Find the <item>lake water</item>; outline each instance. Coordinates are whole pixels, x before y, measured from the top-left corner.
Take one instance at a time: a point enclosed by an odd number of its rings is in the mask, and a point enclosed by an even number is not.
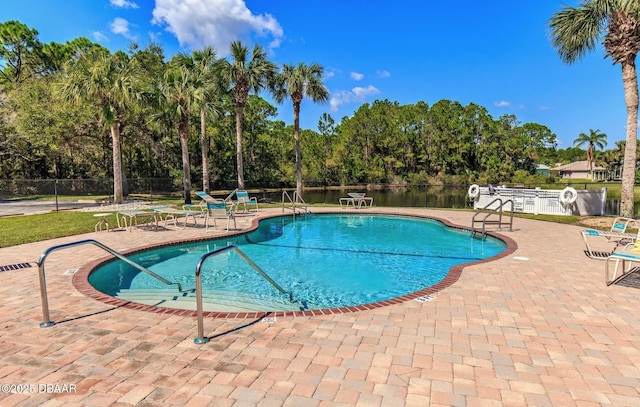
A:
[[[434,187],[430,188],[397,188],[374,190],[367,190],[364,188],[353,188],[337,190],[304,190],[304,200],[308,203],[338,204],[341,197],[346,197],[349,192],[365,192],[366,195],[374,198],[374,205],[386,207],[427,207],[450,208],[461,208],[472,207],[467,197],[467,187]],[[282,192],[274,192],[272,193],[264,193],[261,197],[270,199],[274,202],[282,202]],[[290,190],[288,195],[293,195]]]
[[[367,196],[374,197],[374,206],[391,207],[454,208],[472,208],[473,204],[467,198],[468,186],[435,186],[433,187],[392,188],[371,190],[354,187],[346,189],[316,190],[305,190],[303,198],[308,203],[338,204],[341,197],[346,197],[348,192],[366,192]],[[619,199],[614,200],[607,198],[605,214],[614,216],[619,214]],[[282,192],[265,192],[252,195],[262,198],[270,199],[274,202],[282,202]],[[640,208],[636,205],[636,214]],[[288,190],[290,196],[294,191]]]

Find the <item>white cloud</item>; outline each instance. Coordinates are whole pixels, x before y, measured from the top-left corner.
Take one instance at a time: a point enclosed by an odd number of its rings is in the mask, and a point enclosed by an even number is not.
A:
[[[102,32],[96,31],[92,33],[94,39],[98,42],[109,42],[109,38],[104,34]]]
[[[364,88],[360,87],[356,87],[352,90],[358,101],[361,101],[368,96],[378,94],[381,92],[378,89],[371,85],[367,86],[369,87]]]
[[[134,40],[137,38],[131,34],[129,26],[129,22],[125,19],[121,18],[116,18],[111,22],[110,27],[111,31],[115,34],[120,35],[130,40]]]
[[[355,72],[351,72],[350,74],[351,78],[357,81],[359,81],[363,79],[364,77],[364,75],[360,73]]]
[[[272,48],[278,48],[283,37],[283,29],[275,18],[269,14],[255,15],[247,7],[244,0],[156,0],[152,23],[166,26],[166,30],[174,34],[181,45],[196,49],[211,45],[221,57],[229,53],[229,46],[231,42],[240,39],[245,41],[253,34],[272,39],[267,47]]]
[[[494,106],[497,107],[511,107],[511,103],[507,101],[500,101],[498,102],[494,102]]]
[[[324,78],[327,79],[335,77],[335,76],[341,72],[339,69],[335,68],[326,68],[324,72]]]
[[[371,85],[365,88],[361,87],[356,87],[349,91],[339,91],[332,95],[330,102],[331,110],[332,112],[336,112],[339,108],[342,105],[355,102],[363,102],[367,97],[381,93],[378,89]]]
[[[381,78],[387,78],[391,76],[391,75],[388,71],[384,70],[377,70],[377,76]]]
[[[134,8],[136,9],[140,7],[134,2],[126,0],[110,0],[110,4],[115,7],[122,8]]]

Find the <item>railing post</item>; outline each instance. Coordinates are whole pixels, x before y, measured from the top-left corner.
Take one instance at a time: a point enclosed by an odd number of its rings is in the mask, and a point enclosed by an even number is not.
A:
[[[209,342],[209,338],[204,336],[203,313],[202,285],[201,278],[202,265],[207,258],[226,252],[233,249],[242,259],[282,294],[288,294],[290,302],[294,302],[292,294],[287,292],[272,279],[254,262],[243,252],[235,246],[230,245],[204,254],[200,259],[196,267],[195,281],[196,283],[196,300],[198,332],[198,337],[194,339],[194,344],[203,344]]]
[[[202,290],[201,275],[201,267],[202,263],[206,257],[203,257],[198,264],[195,278],[196,282],[196,299],[197,317],[198,333],[198,337],[194,339],[194,344],[204,344],[210,341],[209,337],[204,337],[203,308]]]
[[[50,320],[49,308],[48,303],[48,297],[47,293],[46,284],[44,264],[44,259],[45,255],[43,255],[38,263],[39,278],[41,298],[43,317],[43,322],[39,324],[41,328],[53,326],[55,323]]]
[[[40,327],[48,327],[56,324],[50,320],[47,291],[46,287],[45,268],[45,261],[48,255],[52,252],[60,249],[72,247],[85,244],[93,244],[99,247],[128,264],[168,285],[177,285],[179,292],[183,292],[180,283],[173,283],[160,276],[148,269],[137,264],[116,251],[93,239],[89,239],[80,241],[68,243],[50,247],[43,252],[38,262],[38,268],[43,317],[44,321],[40,325]]]

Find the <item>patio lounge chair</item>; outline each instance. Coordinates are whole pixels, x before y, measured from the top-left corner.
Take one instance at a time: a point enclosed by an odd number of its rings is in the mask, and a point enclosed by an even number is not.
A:
[[[373,197],[366,197],[364,193],[348,193],[349,197],[344,197],[339,200],[341,208],[345,207],[348,208],[350,204],[355,208],[360,209],[364,204],[364,207],[371,207],[373,203]]]
[[[201,198],[204,203],[215,203],[221,201],[218,199],[214,198],[207,193],[208,192],[201,191],[197,191],[196,194],[199,198]]]
[[[125,210],[117,212],[116,217],[118,228],[124,227],[125,230],[131,232],[133,226],[138,226],[138,220],[140,220],[142,225],[147,225],[153,227],[156,231],[158,227],[158,220],[155,211],[131,210]]]
[[[230,225],[230,221],[233,220],[234,224],[234,229],[237,229],[236,221],[234,211],[235,213],[235,205],[228,206],[227,203],[221,200],[216,200],[216,202],[207,202],[206,207],[205,224],[205,228],[207,232],[209,225],[209,220],[213,218],[213,224],[215,228],[217,226],[216,219],[226,219],[227,222],[226,229],[228,232]]]
[[[586,247],[585,254],[592,259],[601,260],[606,260],[608,256],[615,252],[618,247],[624,245],[631,243],[635,243],[638,239],[638,234],[640,231],[640,220],[622,217],[616,217],[609,231],[604,231],[592,229],[585,229],[580,232]],[[593,250],[589,243],[589,239],[595,237],[604,237],[607,241],[615,244],[614,248],[610,251],[605,252]],[[629,229],[636,229],[636,233],[629,232]]]
[[[211,196],[206,192],[202,191],[197,191],[196,194],[201,200],[198,204],[186,204],[181,207],[185,210],[194,211],[200,211],[202,216],[206,218],[206,203],[215,203],[222,202],[222,200],[215,198]]]
[[[183,230],[186,226],[190,217],[193,219],[194,225],[198,225],[197,224],[196,216],[202,216],[202,210],[192,210],[184,208],[180,209],[171,208],[167,206],[162,206],[160,207],[153,207],[152,210],[158,213],[160,220],[164,220],[164,224],[165,228],[169,221],[172,221],[175,227],[178,228],[177,218],[184,217],[184,223],[182,228]]]
[[[258,202],[256,197],[250,197],[248,191],[244,190],[234,189],[224,200],[225,202],[230,203],[236,206],[236,210],[240,205],[242,205],[245,213],[249,211],[248,209],[248,205],[254,205],[257,212],[258,208]],[[234,201],[234,195],[236,199]]]
[[[244,212],[248,212],[248,205],[254,205],[257,212],[258,208],[258,202],[256,197],[250,197],[248,191],[244,190],[235,190],[236,200],[236,204],[238,207],[243,204]]]
[[[622,250],[614,252],[606,258],[605,269],[605,281],[607,285],[611,285],[617,280],[636,269],[640,266],[640,241],[636,240],[634,243],[625,245]],[[615,261],[615,264],[612,277],[610,271],[610,263]],[[621,273],[619,277],[617,277],[618,269],[621,262]],[[636,266],[632,267],[635,262]]]

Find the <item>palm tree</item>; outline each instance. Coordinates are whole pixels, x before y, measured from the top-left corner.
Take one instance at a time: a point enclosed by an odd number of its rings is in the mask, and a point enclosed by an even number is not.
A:
[[[598,157],[597,162],[601,165],[607,169],[608,174],[607,179],[612,179],[614,174],[615,174],[616,168],[619,163],[619,158],[617,152],[614,150],[606,150]]]
[[[184,200],[185,204],[191,204],[191,193],[190,164],[188,146],[190,116],[202,102],[205,96],[204,88],[196,80],[197,76],[190,67],[187,56],[180,54],[174,57],[168,65],[159,89],[164,103],[169,113],[177,118],[177,124],[182,154],[183,174],[183,186]]]
[[[230,84],[232,96],[236,106],[236,147],[238,182],[238,189],[245,189],[243,169],[242,143],[243,133],[243,124],[244,108],[247,102],[249,92],[252,90],[257,93],[270,83],[271,80],[276,73],[276,68],[275,64],[269,61],[263,48],[259,45],[255,45],[249,59],[249,50],[239,41],[233,41],[230,46],[231,52],[231,61],[226,60],[222,61],[221,71],[224,82]]]
[[[617,149],[621,147],[619,151],[620,155],[622,156],[625,150],[626,146],[626,140],[624,141],[620,141],[616,142]],[[640,139],[636,139],[636,160],[640,160],[640,149],[638,148],[638,144],[640,144]]]
[[[197,77],[199,86],[202,86],[205,93],[203,99],[200,104],[200,138],[202,161],[202,187],[204,192],[209,192],[209,143],[206,133],[206,120],[208,115],[216,116],[220,114],[219,104],[216,102],[226,86],[221,83],[220,72],[221,63],[216,58],[216,53],[214,49],[210,47],[206,47],[202,50],[193,51],[191,59],[193,66],[193,70]]]
[[[622,173],[621,169],[624,163],[624,155],[626,147],[626,140],[615,141],[616,148],[613,150],[617,159],[616,167],[614,171],[615,179],[620,179]]]
[[[635,60],[640,47],[640,2],[633,0],[586,0],[578,7],[567,6],[552,16],[550,25],[553,44],[564,62],[572,63],[582,58],[586,52],[594,50],[597,43],[604,38],[605,56],[611,58],[614,64],[621,64],[627,116],[627,127],[622,182],[620,216],[634,217],[634,190],[638,105],[638,87]]]
[[[587,153],[587,160],[589,167],[592,180],[593,180],[593,163],[595,156],[595,148],[604,149],[607,143],[606,141],[607,135],[597,130],[590,129],[589,135],[584,133],[580,133],[574,141],[574,146],[578,147],[582,147],[584,144],[588,144]]]
[[[103,53],[97,56],[83,55],[76,59],[71,60],[65,68],[65,77],[59,85],[58,89],[63,98],[77,102],[82,101],[93,103],[100,107],[101,121],[109,126],[112,140],[112,152],[114,187],[114,203],[119,204],[123,202],[123,180],[120,129],[124,114],[129,104],[141,94],[137,90],[139,86],[138,68],[134,60],[130,60],[125,53],[119,52],[111,55]]]
[[[299,138],[300,128],[299,122],[300,116],[300,106],[305,95],[315,102],[326,102],[329,97],[329,92],[322,83],[323,71],[323,67],[317,64],[306,65],[305,63],[301,63],[296,66],[285,64],[281,73],[276,76],[274,82],[274,94],[275,100],[281,104],[288,95],[293,103],[294,119],[294,139],[295,147],[297,192],[299,196],[302,196],[302,169],[301,160],[300,137]]]

